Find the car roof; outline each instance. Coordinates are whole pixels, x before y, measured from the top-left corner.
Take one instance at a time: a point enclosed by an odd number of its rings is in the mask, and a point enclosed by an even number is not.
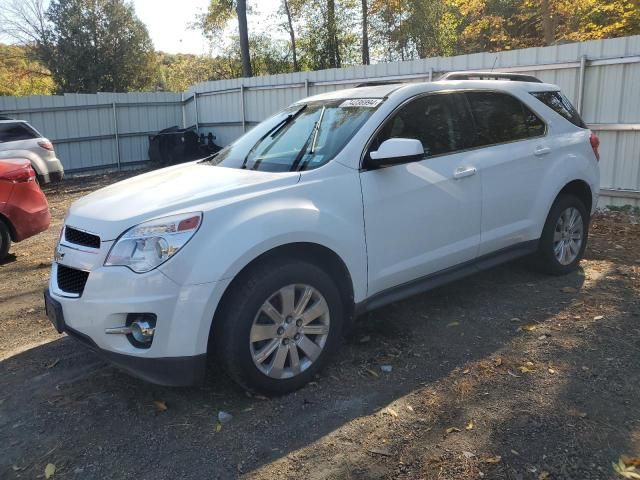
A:
[[[467,89],[482,90],[523,91],[531,92],[538,91],[556,91],[561,89],[555,84],[508,80],[441,80],[443,81],[392,83],[377,85],[371,85],[328,92],[305,98],[304,101],[321,101],[360,98],[385,98],[397,94],[410,92],[415,93],[449,90],[463,90]]]

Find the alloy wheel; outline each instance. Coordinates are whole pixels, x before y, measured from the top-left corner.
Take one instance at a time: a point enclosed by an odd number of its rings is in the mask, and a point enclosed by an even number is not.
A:
[[[330,316],[329,307],[325,299],[317,289],[305,284],[291,284],[283,287],[274,293],[264,302],[255,316],[251,327],[249,340],[251,356],[256,367],[264,374],[271,378],[282,379],[294,377],[309,368],[320,356],[328,338],[330,326]]]
[[[578,257],[584,238],[584,225],[581,213],[575,207],[569,207],[560,214],[555,226],[553,240],[553,247],[556,260],[563,265],[569,265]]]

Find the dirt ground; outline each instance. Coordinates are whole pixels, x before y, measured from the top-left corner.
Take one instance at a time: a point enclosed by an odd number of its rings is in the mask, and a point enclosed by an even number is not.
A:
[[[523,262],[511,263],[371,313],[359,322],[353,341],[344,345],[334,363],[306,388],[288,396],[269,399],[247,395],[214,368],[203,386],[179,389],[159,387],[134,379],[101,361],[73,339],[58,335],[45,317],[41,293],[47,281],[52,253],[66,208],[75,199],[118,178],[102,176],[64,183],[47,191],[54,220],[48,232],[12,247],[13,254],[0,268],[0,479],[43,478],[55,468],[54,479],[207,479],[243,477],[249,479],[604,479],[623,478],[611,465],[626,454],[622,467],[632,471],[640,450],[640,217],[621,213],[600,213],[594,218],[588,250],[580,270],[566,277],[549,277],[530,271]],[[218,411],[233,414],[231,422],[219,424]]]

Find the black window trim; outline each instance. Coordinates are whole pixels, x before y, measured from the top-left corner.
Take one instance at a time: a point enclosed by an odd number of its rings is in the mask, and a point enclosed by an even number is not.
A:
[[[411,101],[427,96],[443,94],[463,93],[474,127],[474,134],[477,126],[469,100],[466,94],[471,92],[492,93],[498,93],[510,96],[520,102],[522,106],[526,106],[543,124],[545,128],[543,134],[524,138],[472,147],[434,155],[428,156],[408,161],[405,163],[413,163],[429,159],[466,152],[489,147],[542,138],[548,136],[549,130],[548,123],[529,105],[523,100],[509,92],[503,90],[495,89],[466,88],[464,89],[452,89],[423,92],[415,95],[405,100],[387,115],[366,142],[364,150],[361,154],[359,171],[363,172],[371,170],[375,170],[378,168],[370,168],[365,166],[365,160],[370,146],[377,135],[391,118],[402,108]]]
[[[34,136],[27,139],[14,140],[10,140],[6,141],[0,140],[0,143],[9,143],[19,141],[31,140],[41,138],[43,138],[41,134],[27,122],[25,121],[14,120],[16,121],[2,122],[1,125],[8,125],[13,127],[17,126],[21,126],[28,132]]]
[[[570,123],[576,127],[584,130],[589,128],[582,117],[580,112],[576,108],[569,100],[571,106],[575,111],[582,125],[578,125],[548,105],[536,96],[536,94],[547,93],[556,93],[566,98],[566,95],[563,94],[561,90],[557,89],[558,90],[535,90],[529,91],[530,96],[534,98],[543,105],[564,120]]]

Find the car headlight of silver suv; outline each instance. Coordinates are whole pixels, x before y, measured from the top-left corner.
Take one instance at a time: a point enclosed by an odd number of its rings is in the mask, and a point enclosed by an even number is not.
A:
[[[197,231],[201,223],[202,216],[200,212],[163,217],[145,222],[131,228],[123,233],[116,241],[112,247],[105,261],[104,266],[125,266],[137,273],[145,273],[161,265],[178,252],[193,236]]]

